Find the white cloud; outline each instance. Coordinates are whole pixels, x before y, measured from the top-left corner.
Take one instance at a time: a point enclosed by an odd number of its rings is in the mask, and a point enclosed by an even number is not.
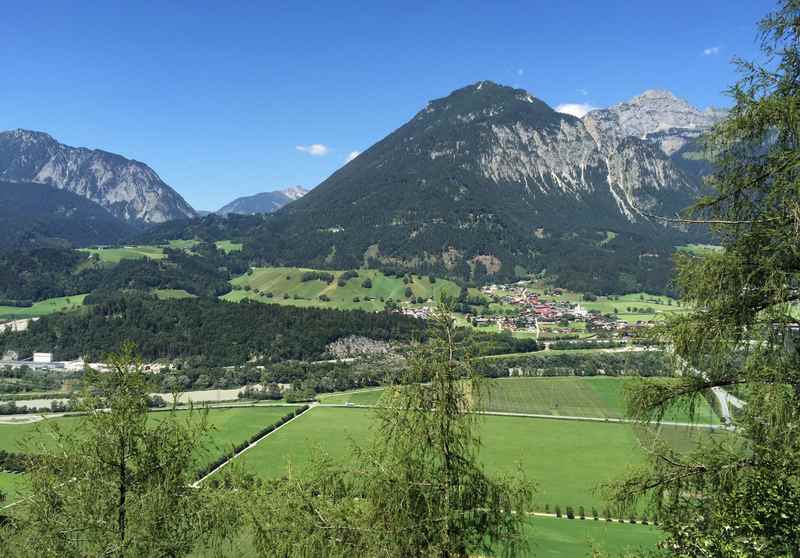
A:
[[[298,150],[309,154],[313,156],[325,156],[330,152],[330,148],[322,144],[312,144],[307,146],[303,145],[297,145],[296,148]]]
[[[581,118],[590,111],[599,108],[586,103],[562,103],[554,108],[558,112],[572,115],[576,117]]]
[[[576,90],[576,91],[583,96],[588,96],[589,93],[587,89],[581,88],[580,88]]]
[[[712,46],[714,47],[705,48],[702,53],[706,56],[715,55],[719,54],[720,50],[720,46]]]
[[[516,73],[517,73],[518,76],[522,76],[524,74],[524,70],[520,68],[521,69],[518,69]]]
[[[345,160],[345,164],[348,163],[357,157],[360,153],[359,151],[353,151],[348,154],[348,155]]]

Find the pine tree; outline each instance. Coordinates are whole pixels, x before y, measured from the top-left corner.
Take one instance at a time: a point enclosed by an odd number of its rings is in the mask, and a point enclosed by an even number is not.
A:
[[[660,418],[668,407],[680,401],[696,401],[711,388],[736,389],[746,400],[746,406],[735,415],[736,430],[704,443],[687,454],[657,443],[648,466],[616,486],[617,500],[625,505],[644,495],[651,496],[659,521],[668,535],[665,545],[676,556],[797,556],[800,545],[800,391],[800,363],[797,304],[800,299],[800,27],[800,0],[781,0],[778,10],[760,23],[764,64],[737,61],[743,77],[730,91],[735,103],[727,119],[713,132],[708,148],[717,169],[710,181],[714,193],[700,200],[684,223],[709,224],[724,249],[697,255],[682,254],[678,260],[678,281],[684,303],[693,310],[672,318],[660,334],[673,347],[681,379],[671,384],[646,382],[630,394],[629,411],[641,419]]]

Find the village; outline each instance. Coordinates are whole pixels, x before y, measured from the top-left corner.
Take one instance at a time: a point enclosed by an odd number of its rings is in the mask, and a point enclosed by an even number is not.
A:
[[[480,288],[480,293],[503,310],[499,311],[464,315],[468,324],[478,328],[494,328],[498,331],[545,338],[582,338],[595,337],[624,339],[635,336],[637,330],[655,325],[655,316],[651,319],[630,321],[622,319],[612,312],[604,313],[597,309],[588,308],[591,304],[582,305],[579,301],[569,300],[564,290],[559,288],[536,288],[530,281],[522,281],[512,284],[490,284]],[[422,319],[430,319],[433,309],[433,301],[428,301],[422,306],[403,305],[399,309],[403,314]]]

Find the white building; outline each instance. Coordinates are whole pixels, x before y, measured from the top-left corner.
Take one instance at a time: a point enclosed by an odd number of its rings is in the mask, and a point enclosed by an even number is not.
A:
[[[52,353],[34,352],[33,355],[33,363],[53,363],[53,357]]]

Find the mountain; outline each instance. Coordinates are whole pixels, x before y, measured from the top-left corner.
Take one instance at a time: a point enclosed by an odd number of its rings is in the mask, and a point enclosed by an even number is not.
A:
[[[702,111],[668,91],[648,90],[627,102],[623,102],[608,108],[590,111],[583,118],[584,125],[592,131],[617,140],[631,136],[654,142],[666,154],[671,156],[703,135],[726,116],[726,111],[712,108]]]
[[[523,271],[548,271],[586,284],[606,282],[632,289],[666,280],[672,244],[686,233],[651,219],[650,214],[672,214],[690,204],[700,188],[698,179],[683,172],[656,143],[606,127],[558,112],[525,91],[482,80],[431,102],[408,122],[358,156],[303,197],[280,210],[255,230],[251,246],[265,262],[352,268],[366,263],[479,278],[488,274],[510,278]],[[647,277],[651,270],[659,279]]]
[[[134,232],[134,228],[110,214],[107,210],[95,203],[73,193],[37,183],[0,181],[0,248],[21,248],[63,241],[80,246],[118,242]]]
[[[0,133],[0,180],[22,182],[42,183],[77,194],[102,206],[115,216],[128,222],[137,224],[158,223],[174,219],[195,217],[196,213],[182,197],[165,183],[152,169],[143,163],[125,158],[119,155],[99,150],[72,147],[61,144],[46,133],[18,129]]]
[[[216,213],[223,215],[227,215],[231,213],[249,215],[260,213],[271,213],[279,209],[288,203],[298,199],[309,191],[299,185],[281,190],[261,193],[250,196],[242,197],[238,198],[219,209]]]

